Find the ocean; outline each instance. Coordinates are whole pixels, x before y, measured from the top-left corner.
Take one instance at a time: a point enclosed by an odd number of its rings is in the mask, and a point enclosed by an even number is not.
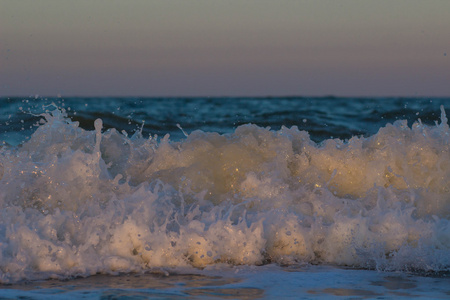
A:
[[[64,298],[111,299],[262,299],[285,298],[308,299],[385,299],[389,298],[448,299],[450,294],[450,131],[447,118],[450,98],[343,98],[335,97],[183,98],[43,97],[0,97],[0,299],[55,299]]]

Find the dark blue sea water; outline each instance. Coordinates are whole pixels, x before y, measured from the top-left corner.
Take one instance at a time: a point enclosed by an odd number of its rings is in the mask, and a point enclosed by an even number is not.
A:
[[[95,298],[134,297],[167,298],[246,298],[301,297],[308,299],[335,297],[358,298],[397,297],[447,298],[449,294],[450,250],[450,133],[446,111],[450,106],[450,98],[306,98],[36,98],[0,98],[0,295],[7,299],[21,297],[39,298],[82,297]]]
[[[115,128],[120,131],[125,130],[130,134],[142,128],[143,136],[171,134],[171,140],[179,140],[185,136],[176,124],[181,125],[186,132],[197,130],[216,132],[221,134],[233,132],[236,127],[249,123],[279,131],[282,125],[288,127],[295,126],[310,133],[312,141],[318,142],[331,138],[349,139],[353,136],[369,136],[374,134],[382,127],[397,120],[408,120],[409,126],[420,118],[424,124],[433,124],[440,116],[440,105],[450,107],[450,98],[346,98],[324,97],[317,98],[299,97],[275,98],[84,98],[77,97],[67,98],[34,98],[13,97],[1,99],[0,134],[4,134],[6,140],[17,133],[31,134],[34,130],[34,125],[39,118],[35,116],[46,110],[51,110],[53,102],[56,107],[65,109],[71,119],[80,122],[81,128],[94,130],[93,122],[97,118],[101,118],[105,128]]]

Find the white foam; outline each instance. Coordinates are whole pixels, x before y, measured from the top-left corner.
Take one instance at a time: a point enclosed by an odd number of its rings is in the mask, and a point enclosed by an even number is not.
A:
[[[230,135],[195,131],[182,142],[170,142],[168,135],[158,142],[156,138],[144,138],[139,134],[129,138],[113,129],[102,133],[102,121],[96,119],[94,131],[85,131],[58,110],[44,115],[46,120],[21,147],[4,147],[0,149],[0,280],[4,282],[31,279],[147,270],[156,267],[202,267],[221,263],[258,265],[270,261],[286,264],[299,262],[324,263],[393,270],[448,271],[450,267],[449,182],[450,168],[449,127],[442,107],[441,124],[427,126],[418,121],[410,129],[403,120],[379,129],[378,133],[369,138],[355,137],[346,142],[336,139],[327,140],[318,145],[310,140],[308,133],[294,127],[273,131],[252,125],[240,126]]]

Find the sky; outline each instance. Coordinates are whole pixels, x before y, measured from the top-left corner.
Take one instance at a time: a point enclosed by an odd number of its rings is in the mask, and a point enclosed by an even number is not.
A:
[[[0,0],[0,96],[280,96],[450,96],[450,0],[424,0],[297,0],[102,0]]]

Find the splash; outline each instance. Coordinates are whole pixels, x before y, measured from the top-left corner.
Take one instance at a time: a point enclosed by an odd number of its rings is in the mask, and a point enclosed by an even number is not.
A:
[[[384,270],[450,271],[450,208],[449,193],[450,171],[449,130],[445,113],[442,107],[441,122],[431,126],[423,125],[419,120],[409,128],[406,121],[398,121],[379,129],[378,133],[368,138],[354,137],[347,141],[329,139],[317,144],[311,140],[308,133],[295,127],[274,131],[249,124],[238,127],[233,133],[223,135],[213,132],[194,131],[180,142],[171,142],[169,136],[144,138],[141,131],[130,137],[113,129],[103,131],[101,119],[96,120],[93,131],[84,130],[59,109],[42,115],[44,119],[28,141],[17,147],[0,148],[0,282],[12,282],[24,279],[63,278],[101,273],[140,272],[154,268],[187,267],[202,268],[216,263],[257,265],[273,262],[283,264],[308,263],[332,264]]]

